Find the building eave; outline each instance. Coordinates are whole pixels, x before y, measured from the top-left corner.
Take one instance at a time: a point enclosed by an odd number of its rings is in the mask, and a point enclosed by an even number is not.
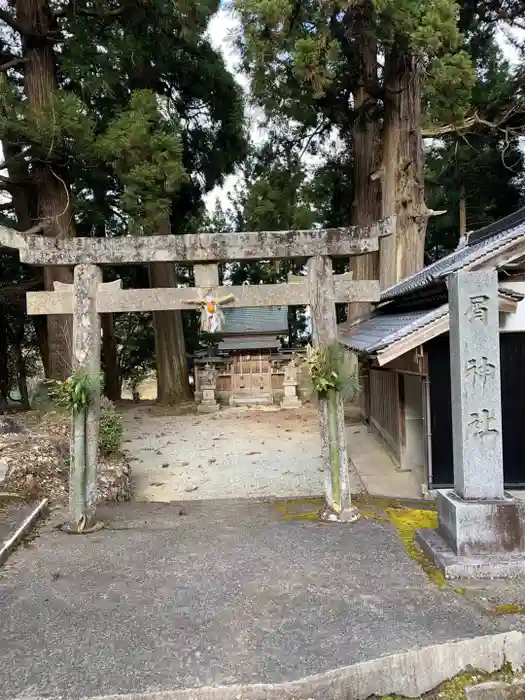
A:
[[[380,324],[389,319],[396,320],[396,314],[374,314],[350,327],[342,325],[340,333],[340,342],[355,351],[375,359],[379,366],[384,366],[395,359],[441,335],[449,331],[449,311],[448,302],[436,308],[422,312],[415,319],[392,331],[386,332],[382,339],[378,339],[375,343],[367,348],[352,344],[352,335],[357,337],[359,326],[366,322],[373,327],[374,317]],[[499,311],[505,313],[516,313],[518,302],[523,298],[523,294],[504,289],[499,289]],[[345,333],[351,335],[345,338]]]

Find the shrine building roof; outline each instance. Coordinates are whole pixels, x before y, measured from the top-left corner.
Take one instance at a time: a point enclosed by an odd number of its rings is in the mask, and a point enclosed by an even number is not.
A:
[[[225,319],[223,335],[227,336],[231,335],[272,334],[279,335],[288,333],[288,319],[287,315],[288,311],[287,307],[271,307],[273,308],[261,307],[229,308],[223,307]]]

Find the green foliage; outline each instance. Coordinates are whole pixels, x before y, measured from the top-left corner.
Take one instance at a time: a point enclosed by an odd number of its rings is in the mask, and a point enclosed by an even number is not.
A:
[[[468,112],[472,102],[472,92],[477,78],[472,68],[472,60],[466,51],[459,51],[453,54],[449,53],[435,57],[429,62],[424,92],[424,100],[427,110],[426,124],[455,123],[460,123]]]
[[[352,362],[350,355],[346,349],[338,343],[327,346],[321,346],[315,349],[307,345],[305,357],[298,356],[296,362],[307,369],[312,391],[320,397],[324,397],[331,390],[341,393],[344,399],[356,397],[361,388],[356,371],[356,364]]]
[[[140,384],[149,376],[151,375],[151,371],[144,365],[138,365],[129,370],[126,377],[126,384],[130,387],[131,392],[135,392]]]
[[[57,381],[52,383],[49,390],[50,396],[57,408],[61,411],[80,413],[86,409],[90,402],[94,379],[84,374],[71,375],[65,382]],[[117,454],[122,444],[123,428],[122,418],[113,405],[106,397],[102,396],[100,406],[99,449],[102,454],[109,456]]]
[[[523,154],[519,146],[519,133],[510,128],[490,129],[480,123],[465,133],[452,132],[429,148],[425,161],[426,193],[428,206],[434,210],[447,211],[444,216],[434,217],[429,221],[426,243],[427,261],[432,261],[454,249],[458,243],[460,226],[459,218],[460,198],[465,200],[467,230],[473,230],[492,223],[522,206],[524,193],[523,170],[524,165]],[[517,76],[504,58],[494,36],[470,31],[470,52],[478,68],[472,95],[472,108],[481,118],[490,122],[509,109],[510,104],[519,116],[519,103],[523,102]]]
[[[100,420],[99,441],[99,449],[102,454],[108,456],[112,456],[118,454],[121,448],[123,433],[123,425],[122,418],[115,408],[112,402],[105,397],[102,397],[101,402]]]
[[[175,120],[168,121],[161,118],[157,100],[153,92],[144,90],[133,93],[129,104],[112,123],[96,144],[97,153],[111,161],[123,185],[121,208],[130,216],[130,231],[140,233],[156,233],[169,215],[171,203],[170,197],[187,177],[182,162],[182,143],[178,125]]]
[[[255,100],[273,116],[285,114],[316,130],[323,121],[347,131],[358,114],[351,108],[352,98],[370,78],[363,75],[360,57],[361,43],[374,40],[379,55],[383,54],[387,63],[389,54],[393,50],[413,54],[423,66],[429,94],[428,107],[432,110],[434,101],[440,117],[461,119],[468,107],[473,73],[471,62],[463,47],[463,40],[458,28],[459,6],[455,0],[381,0],[350,2],[309,2],[297,3],[290,0],[235,0],[243,25],[243,35],[239,40],[245,67],[251,77]],[[390,76],[385,68],[384,74],[367,86],[373,94],[380,94]],[[374,118],[382,116],[380,109]]]
[[[79,413],[85,410],[91,401],[91,396],[94,381],[99,381],[98,377],[96,380],[84,373],[72,374],[66,381],[56,381],[51,385],[49,393],[52,399],[58,407],[62,409]]]

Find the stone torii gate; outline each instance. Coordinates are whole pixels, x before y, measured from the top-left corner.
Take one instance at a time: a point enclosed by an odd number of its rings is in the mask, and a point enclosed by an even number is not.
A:
[[[64,314],[73,315],[72,370],[96,377],[100,375],[101,330],[99,313],[190,309],[189,303],[212,292],[215,297],[229,296],[229,307],[268,307],[298,305],[310,305],[314,346],[327,346],[338,342],[335,303],[370,302],[379,300],[379,281],[352,281],[349,275],[333,275],[331,258],[344,258],[378,251],[380,238],[392,234],[395,222],[390,218],[370,226],[319,230],[233,233],[208,233],[138,237],[56,239],[30,233],[25,234],[0,226],[0,245],[18,250],[21,262],[29,265],[74,267],[73,285],[55,284],[55,291],[27,293],[27,310],[29,315],[51,315]],[[95,386],[87,417],[85,474],[77,474],[72,456],[69,503],[70,519],[73,529],[81,521],[85,529],[94,522],[95,513],[100,403],[100,389]],[[103,284],[101,265],[147,264],[157,262],[170,262],[194,265],[195,288],[122,289],[120,281]],[[338,396],[339,489],[332,488],[326,400],[319,400],[319,413],[326,481],[326,518],[342,522],[357,519],[358,513],[351,503],[342,398]],[[252,260],[307,259],[307,275],[303,280],[293,276],[288,283],[251,286],[219,286],[218,263]]]

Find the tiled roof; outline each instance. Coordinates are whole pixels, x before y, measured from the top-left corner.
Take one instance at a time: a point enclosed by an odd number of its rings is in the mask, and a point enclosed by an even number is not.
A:
[[[497,250],[504,245],[525,235],[525,207],[513,214],[490,225],[469,234],[467,244],[420,271],[383,291],[381,295],[381,301],[386,301],[423,288],[438,280],[446,278],[449,274],[460,269],[482,257],[486,254]]]
[[[411,333],[440,318],[448,313],[448,303],[431,310],[418,310],[395,314],[377,314],[349,328],[339,327],[339,338],[340,342],[357,352],[372,354],[393,343],[406,337]]]
[[[288,326],[287,307],[261,308],[257,307],[231,308],[223,307],[225,317],[224,334],[276,333],[274,334],[288,333]]]
[[[369,318],[348,327],[343,325],[339,326],[339,341],[356,352],[363,352],[369,354],[373,354],[419,330],[430,323],[448,314],[449,306],[447,302],[433,309],[420,309],[393,314],[377,313]],[[525,298],[523,294],[511,289],[499,286],[499,295],[518,302]]]

